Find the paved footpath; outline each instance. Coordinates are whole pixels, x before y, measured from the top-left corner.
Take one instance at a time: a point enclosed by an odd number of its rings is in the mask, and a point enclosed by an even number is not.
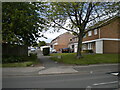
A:
[[[55,74],[68,73],[74,73],[79,72],[77,70],[73,69],[73,68],[60,63],[58,63],[54,61],[50,60],[50,56],[43,56],[42,53],[38,53],[38,57],[42,63],[45,68],[44,69],[39,71],[38,74]]]

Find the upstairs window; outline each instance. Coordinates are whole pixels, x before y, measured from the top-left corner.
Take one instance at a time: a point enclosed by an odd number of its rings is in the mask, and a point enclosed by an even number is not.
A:
[[[88,34],[88,36],[92,36],[92,31],[89,31]]]
[[[94,30],[94,35],[97,35],[97,29]]]

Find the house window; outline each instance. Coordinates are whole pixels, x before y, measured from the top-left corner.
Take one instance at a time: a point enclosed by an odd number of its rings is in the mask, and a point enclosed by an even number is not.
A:
[[[74,49],[74,45],[72,45],[72,49]]]
[[[92,43],[88,43],[88,50],[91,50],[92,48]]]
[[[97,35],[97,29],[94,30],[94,35]]]
[[[89,31],[88,34],[88,36],[92,36],[92,31]]]
[[[82,46],[82,50],[86,50],[86,44],[83,44]]]

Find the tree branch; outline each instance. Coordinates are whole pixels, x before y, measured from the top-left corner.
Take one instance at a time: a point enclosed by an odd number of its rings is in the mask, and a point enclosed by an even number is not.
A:
[[[90,31],[94,30],[107,25],[111,23],[112,22],[108,22],[111,18],[111,17],[104,22],[95,27],[93,27],[86,29],[84,33],[86,34],[87,33]]]
[[[79,34],[73,30],[68,29],[59,24],[60,23],[54,22],[56,21],[52,19],[52,21],[56,24],[61,28],[74,33],[77,35]]]

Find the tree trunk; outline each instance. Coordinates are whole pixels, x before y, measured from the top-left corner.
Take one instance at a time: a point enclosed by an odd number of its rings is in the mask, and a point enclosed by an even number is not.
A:
[[[80,36],[82,35],[78,36],[78,43],[77,50],[77,54],[76,58],[78,59],[82,58],[81,49],[82,51],[82,36]]]

